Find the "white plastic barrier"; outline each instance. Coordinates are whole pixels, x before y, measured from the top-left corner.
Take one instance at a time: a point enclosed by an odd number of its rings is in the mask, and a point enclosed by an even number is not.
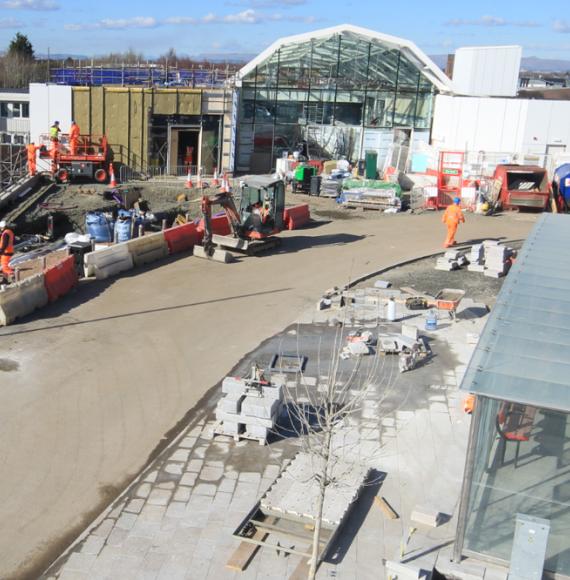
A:
[[[168,256],[168,246],[166,241],[162,232],[152,234],[148,234],[141,237],[130,240],[125,243],[132,257],[135,266],[140,266]]]
[[[85,274],[88,278],[94,276],[98,279],[104,279],[130,269],[133,267],[133,258],[126,244],[122,243],[86,254],[84,258]]]
[[[12,323],[16,319],[31,313],[31,312],[46,305],[48,301],[48,296],[44,282],[44,273],[35,275],[20,282],[7,286],[4,290],[0,290],[0,326],[6,326]]]

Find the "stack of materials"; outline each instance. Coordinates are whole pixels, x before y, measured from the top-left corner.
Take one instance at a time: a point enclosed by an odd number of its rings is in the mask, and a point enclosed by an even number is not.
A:
[[[484,263],[484,248],[483,244],[476,244],[471,247],[468,260],[469,262],[468,270],[475,272],[484,272],[485,268]]]
[[[275,427],[283,401],[283,390],[285,383],[284,377],[274,375],[271,382],[267,381],[256,368],[250,378],[226,377],[222,384],[222,391],[225,395],[219,402],[216,409],[216,419],[219,423],[214,430],[215,434],[232,436],[236,439],[245,438],[258,440],[261,444],[265,444],[271,430]]]
[[[437,270],[448,271],[456,270],[468,263],[467,259],[464,253],[460,251],[456,250],[447,250],[444,255],[437,258],[435,269]]]
[[[498,244],[498,242],[492,241],[486,241],[482,244],[484,245],[485,265],[484,275],[488,277],[498,278],[506,275],[510,269],[511,263],[510,258],[514,255],[514,251],[510,248]]]
[[[326,197],[337,198],[340,193],[342,189],[342,177],[339,175],[331,175],[329,176],[323,176],[321,183],[321,188],[320,197]]]
[[[338,202],[348,207],[362,207],[368,209],[400,209],[401,205],[401,187],[396,183],[390,183],[378,180],[368,180],[346,179],[343,183],[343,192],[339,197]]]

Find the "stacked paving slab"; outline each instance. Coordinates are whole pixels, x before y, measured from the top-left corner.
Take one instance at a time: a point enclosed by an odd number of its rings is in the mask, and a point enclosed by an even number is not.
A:
[[[266,443],[270,432],[275,427],[282,405],[285,379],[280,376],[273,376],[270,383],[253,385],[251,380],[246,378],[226,377],[222,384],[222,391],[225,395],[219,402],[216,409],[216,420],[220,423],[216,433],[232,436],[236,438],[243,437],[257,440],[261,443]]]
[[[448,271],[456,270],[460,268],[464,265],[468,263],[464,253],[458,250],[447,250],[444,255],[437,258],[435,269],[437,270]]]

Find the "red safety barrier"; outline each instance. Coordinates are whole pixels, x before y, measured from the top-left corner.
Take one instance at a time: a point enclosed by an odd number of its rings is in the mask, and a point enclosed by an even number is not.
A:
[[[310,222],[310,210],[308,204],[302,204],[297,206],[286,208],[284,214],[284,219],[287,229],[291,230],[300,228]]]
[[[191,222],[186,224],[168,229],[163,231],[164,237],[167,243],[170,255],[172,254],[188,250],[201,241],[203,236],[203,231],[199,230],[197,226]]]
[[[231,234],[231,228],[228,219],[225,214],[224,215],[216,216],[211,218],[212,232],[213,234],[225,236]],[[202,232],[204,231],[204,226],[203,219],[199,221],[198,230]]]
[[[54,266],[49,268],[44,271],[44,283],[48,295],[48,299],[51,303],[66,294],[77,284],[78,278],[77,272],[75,266],[75,260],[73,256],[69,256]]]

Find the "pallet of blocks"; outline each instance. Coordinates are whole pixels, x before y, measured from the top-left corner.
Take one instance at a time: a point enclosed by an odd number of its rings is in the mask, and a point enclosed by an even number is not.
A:
[[[266,444],[271,431],[275,428],[283,403],[283,391],[285,384],[285,378],[280,375],[273,375],[271,381],[265,379],[259,372],[255,370],[249,378],[226,377],[222,384],[222,391],[224,395],[218,403],[215,414],[217,423],[214,429],[214,435],[224,435],[232,437],[237,441],[243,439],[257,440],[262,445]]]

